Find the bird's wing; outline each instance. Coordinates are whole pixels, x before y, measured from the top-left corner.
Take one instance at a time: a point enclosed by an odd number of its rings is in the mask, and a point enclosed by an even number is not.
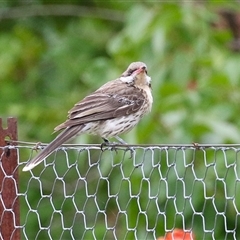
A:
[[[55,131],[66,128],[94,121],[104,120],[111,119],[128,115],[137,112],[141,108],[144,103],[144,95],[141,89],[135,87],[127,84],[120,81],[115,80],[115,81],[110,82],[99,89],[79,102],[69,111],[68,120],[63,123],[55,128]]]

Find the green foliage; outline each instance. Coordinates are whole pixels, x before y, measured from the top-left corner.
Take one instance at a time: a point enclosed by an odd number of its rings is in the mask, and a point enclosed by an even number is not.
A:
[[[230,1],[224,4],[187,2],[171,4],[154,2],[118,3],[120,2],[102,3],[95,1],[81,3],[71,1],[79,6],[87,5],[91,8],[108,8],[112,11],[122,12],[122,21],[113,21],[109,16],[109,21],[101,18],[40,16],[16,19],[12,16],[2,20],[0,39],[0,100],[1,117],[14,116],[18,118],[19,140],[49,142],[54,136],[50,135],[54,127],[65,120],[68,111],[75,103],[107,81],[118,77],[131,61],[146,61],[152,82],[154,101],[152,112],[141,121],[137,128],[124,136],[125,140],[130,143],[240,143],[239,103],[240,99],[240,55],[231,51],[227,46],[232,37],[229,30],[219,30],[213,27],[211,23],[220,19],[216,12],[220,8],[237,7]],[[127,182],[118,183],[121,178],[119,167],[111,166],[106,162],[101,162],[100,167],[110,180],[111,189],[117,189],[120,197],[129,195]],[[135,226],[137,220],[144,226],[144,216],[136,216],[138,211],[135,198],[129,202],[123,197],[120,201],[123,207],[128,209],[130,227]],[[30,222],[26,228],[27,236],[31,239],[37,236],[36,214],[32,212],[27,215],[28,207],[24,206],[21,210],[23,222]],[[106,182],[98,181],[97,186],[97,195],[104,208],[114,213],[117,204],[112,199],[107,202]],[[55,229],[51,229],[53,238],[70,238],[67,232],[63,233],[56,231],[61,221],[61,216],[57,213],[49,220],[47,212],[42,211],[41,218],[42,222],[50,221],[55,225]],[[136,188],[131,190],[138,192],[141,185],[143,195],[148,191],[148,187],[136,170],[129,168],[129,177]],[[39,200],[40,193],[28,191],[29,201],[37,208],[49,208],[50,197]],[[56,191],[47,188],[49,182],[54,182],[54,189],[63,184],[62,180],[55,180],[56,174],[50,170],[41,175],[47,193]],[[175,186],[174,172],[163,165],[163,175],[168,174],[168,189],[178,189],[177,194],[181,195],[182,190],[181,185]],[[169,217],[168,226],[173,226],[172,201],[166,202],[159,194],[159,203],[167,206]],[[214,174],[209,169],[206,184],[211,190],[211,184],[216,184],[220,197],[224,190],[221,182],[212,182],[211,178]],[[97,137],[82,136],[76,139],[83,143],[100,143],[101,139]],[[191,182],[194,177],[189,174],[189,188],[201,192],[203,187],[199,182]],[[57,205],[67,210],[73,203],[61,196]],[[73,168],[64,177],[65,182],[70,182],[78,176]],[[84,173],[88,168],[87,163],[80,162],[82,172],[91,178],[97,172],[92,168],[93,173]],[[30,182],[28,188],[38,192],[39,182],[37,179]],[[161,177],[152,169],[145,170],[154,181]],[[231,175],[227,174],[227,181],[231,187],[230,191],[234,193],[238,187],[231,184]],[[91,232],[80,226],[85,239],[92,238]],[[105,233],[99,223],[95,234],[102,238]],[[203,161],[198,166],[197,173],[201,177],[205,170]],[[214,212],[213,207],[207,204],[204,210],[211,217]],[[27,176],[21,173],[21,189],[25,189]],[[201,208],[204,198],[193,199],[193,204]],[[83,199],[87,196],[83,192],[72,189],[76,196]],[[96,209],[88,213],[100,223],[104,216],[94,216]],[[140,196],[142,208],[152,207],[155,214],[154,206],[147,206],[144,197]],[[20,7],[15,4],[4,2],[1,7]],[[92,208],[94,199],[89,199],[84,208]],[[121,235],[133,239],[133,233],[122,232]],[[29,153],[24,153],[20,156],[22,161],[27,159]],[[150,224],[153,228],[157,216],[153,215]],[[75,221],[83,222],[82,215],[78,214]],[[166,191],[165,183],[160,183],[161,191]],[[192,222],[186,206],[187,221]],[[128,169],[130,163],[124,162],[123,168]],[[180,167],[180,174],[189,171]],[[225,177],[224,160],[221,166]],[[217,237],[223,237],[221,228]],[[59,173],[66,171],[59,166]],[[181,207],[185,204],[181,201],[177,203]],[[221,210],[224,203],[219,201]],[[159,227],[159,235],[164,230]],[[39,239],[46,238],[40,234]],[[74,233],[77,239],[81,237]],[[196,216],[196,221],[201,222]],[[150,189],[155,193],[156,189]],[[144,230],[141,236],[145,236]]]

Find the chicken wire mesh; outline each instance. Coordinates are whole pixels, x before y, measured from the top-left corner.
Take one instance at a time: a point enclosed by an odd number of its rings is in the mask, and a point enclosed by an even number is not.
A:
[[[131,146],[131,150],[127,147],[121,146],[101,149],[100,145],[65,146],[58,149],[40,165],[28,173],[21,171],[27,161],[23,162],[22,156],[32,158],[36,151],[34,145],[20,145],[10,147],[16,148],[18,152],[20,186],[17,194],[20,201],[20,225],[15,227],[21,229],[21,238],[26,239],[159,239],[176,229],[182,229],[191,239],[240,239],[240,181],[239,146],[202,146],[192,145],[186,146]]]

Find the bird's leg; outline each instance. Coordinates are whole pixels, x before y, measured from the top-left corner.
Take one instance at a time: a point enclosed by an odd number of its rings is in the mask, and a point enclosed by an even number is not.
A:
[[[101,149],[103,152],[103,147],[105,147],[109,146],[111,151],[114,150],[117,152],[116,148],[115,148],[114,144],[117,144],[113,142],[112,144],[108,139],[104,138],[101,138],[105,141],[101,144]]]
[[[110,143],[108,139],[104,138],[101,139],[103,139],[105,144],[109,144]]]
[[[119,144],[127,145],[127,143],[122,139],[118,136],[115,136],[115,139],[119,141],[117,142],[111,142],[107,139],[105,138],[101,138],[105,141],[101,144],[101,149],[103,152],[103,147],[107,146],[111,147],[111,151],[115,150],[117,152],[115,145],[116,144],[121,143]],[[126,152],[129,151],[130,151],[130,160],[133,157],[134,149],[130,147],[128,147],[126,148]]]
[[[128,147],[126,148],[126,152],[129,151],[130,151],[130,160],[133,156],[134,150],[132,147]],[[118,136],[115,136],[115,137],[121,144],[126,145],[128,144],[122,139]]]
[[[115,136],[115,140],[116,139],[122,144],[128,145],[127,144],[127,143],[122,139],[118,136]]]
[[[105,141],[101,144],[101,149],[103,152],[103,147],[108,146],[109,146],[111,151],[113,151],[113,150],[117,152],[115,145],[116,144],[118,143],[112,142],[111,143],[108,139],[104,138],[101,138]]]
[[[104,142],[102,143],[100,147],[101,149],[101,151],[103,151],[103,147],[108,146],[110,143],[108,139],[104,138],[102,138]]]
[[[127,144],[124,140],[117,136],[115,136],[115,139],[119,141],[117,142],[111,142],[107,139],[102,137],[102,138],[104,141],[103,145],[104,143],[105,147],[106,145],[117,144],[122,143],[120,144],[125,144],[126,145]]]

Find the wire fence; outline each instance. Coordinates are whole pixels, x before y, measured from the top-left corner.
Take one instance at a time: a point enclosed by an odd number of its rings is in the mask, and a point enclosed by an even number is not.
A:
[[[181,239],[208,239],[240,239],[240,170],[239,157],[240,145],[169,145],[141,146],[133,145],[129,148],[120,145],[113,148],[105,148],[101,149],[100,145],[67,145],[58,149],[40,165],[28,173],[21,171],[27,160],[37,153],[35,146],[28,144],[17,144],[19,145],[3,147],[5,153],[7,148],[16,149],[18,154],[18,166],[20,183],[17,195],[20,202],[20,225],[16,224],[16,228],[21,229],[21,238],[26,239],[164,239],[170,233],[177,229],[182,229],[185,234]],[[0,201],[4,202],[1,194]],[[6,174],[6,178],[12,177]],[[9,207],[4,210],[9,211]]]

